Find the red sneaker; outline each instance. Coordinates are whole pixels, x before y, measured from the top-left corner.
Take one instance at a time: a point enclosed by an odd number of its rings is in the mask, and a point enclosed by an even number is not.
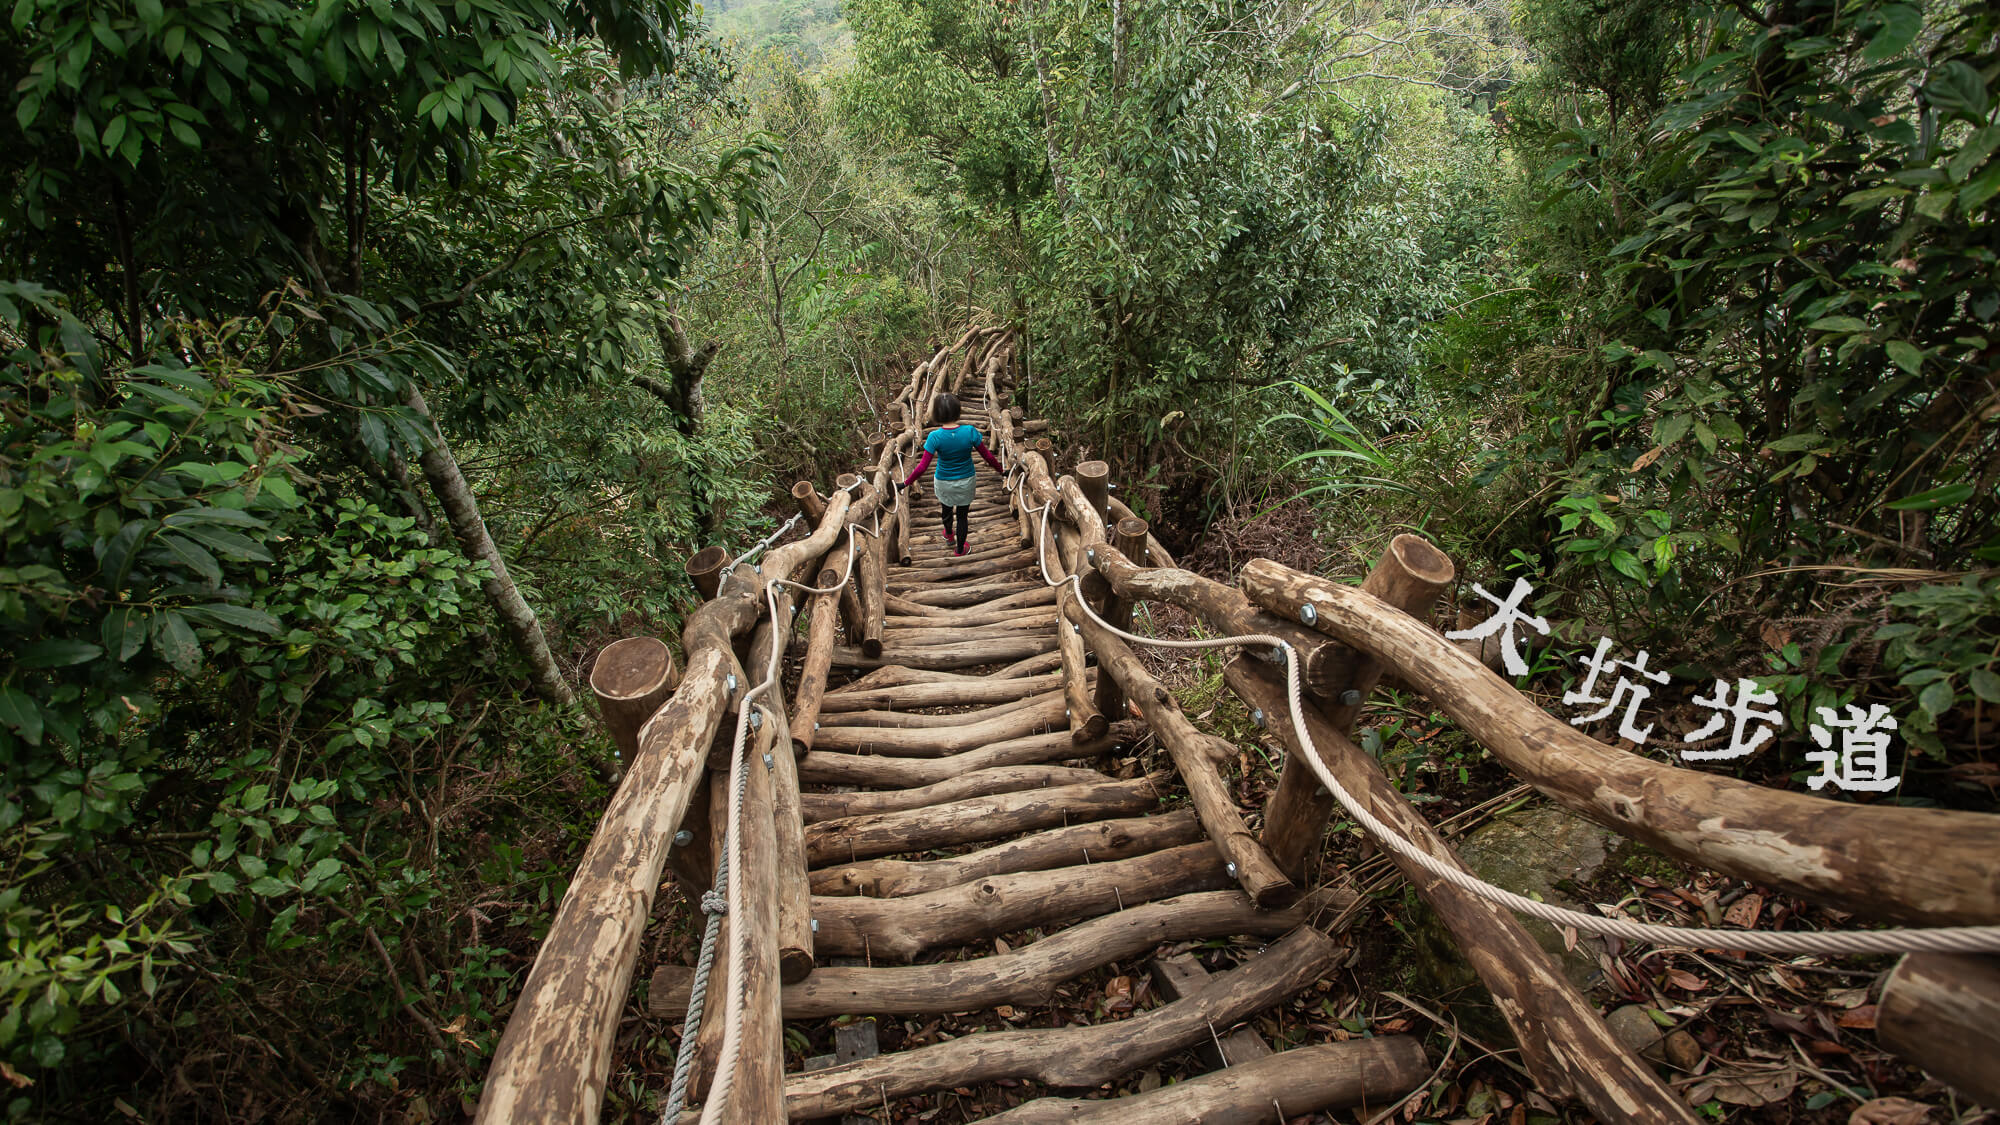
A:
[[[968,552],[969,544],[959,544],[954,551],[954,556],[965,556]]]

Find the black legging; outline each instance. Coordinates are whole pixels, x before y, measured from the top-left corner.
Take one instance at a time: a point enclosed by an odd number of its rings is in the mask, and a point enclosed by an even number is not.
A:
[[[961,546],[967,542],[969,518],[969,505],[956,507],[940,504],[945,534]],[[954,536],[954,520],[957,531]]]

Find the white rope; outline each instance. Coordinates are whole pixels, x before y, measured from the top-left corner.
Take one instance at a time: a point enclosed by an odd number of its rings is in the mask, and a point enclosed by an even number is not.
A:
[[[1321,757],[1304,722],[1301,667],[1296,649],[1279,637],[1258,634],[1208,639],[1180,640],[1143,637],[1126,631],[1101,618],[1081,595],[1081,578],[1074,573],[1057,582],[1047,570],[1046,549],[1050,501],[1040,505],[1041,531],[1037,544],[1038,560],[1044,582],[1053,587],[1075,583],[1075,603],[1102,628],[1128,641],[1165,648],[1196,649],[1257,645],[1273,647],[1284,653],[1290,717],[1297,744],[1308,752],[1300,755],[1327,789],[1364,830],[1381,845],[1451,885],[1557,926],[1618,937],[1628,942],[1729,949],[1767,953],[1848,954],[1919,952],[2000,952],[2000,926],[1898,928],[1870,931],[1773,932],[1674,927],[1587,914],[1531,899],[1486,882],[1417,848],[1366,808],[1341,785]]]

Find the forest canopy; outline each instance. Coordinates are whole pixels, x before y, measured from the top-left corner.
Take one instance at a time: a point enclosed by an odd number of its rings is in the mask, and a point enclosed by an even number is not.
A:
[[[1859,701],[1889,705],[1907,749],[1898,801],[1991,809],[2000,779],[2000,264],[2000,16],[1990,4],[1885,0],[1389,0],[1080,0],[732,0],[18,0],[0,23],[0,70],[13,96],[0,128],[0,902],[0,1064],[10,1120],[447,1115],[475,1096],[497,1034],[619,765],[577,696],[592,653],[619,635],[674,635],[693,600],[680,561],[711,542],[743,547],[771,530],[792,482],[846,472],[907,365],[972,320],[1021,326],[1028,398],[1069,460],[1109,459],[1129,500],[1177,550],[1223,562],[1273,542],[1319,574],[1356,575],[1394,530],[1423,532],[1489,590],[1527,578],[1571,648],[1604,633],[1694,681],[1754,675],[1789,718],[1779,748],[1734,768],[1790,787],[1811,711]],[[616,1113],[655,1114],[665,1087],[650,1039],[607,1094]],[[1576,672],[1546,653],[1527,682],[1557,689]]]

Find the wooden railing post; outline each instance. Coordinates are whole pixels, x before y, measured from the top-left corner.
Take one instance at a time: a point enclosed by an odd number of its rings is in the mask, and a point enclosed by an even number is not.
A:
[[[1148,533],[1148,523],[1135,517],[1118,520],[1115,530],[1115,547],[1127,560],[1140,567],[1147,566],[1146,541]],[[1125,695],[1116,677],[1100,672],[1096,684],[1096,705],[1101,714],[1112,719],[1122,718],[1127,706]],[[1110,598],[1103,614],[1107,622],[1120,629],[1130,631],[1133,602],[1114,593]]]
[[[589,683],[622,760],[629,762],[637,750],[639,728],[667,701],[678,681],[672,655],[666,644],[655,637],[630,637],[617,641],[601,650],[593,666]]]
[[[794,484],[791,493],[805,519],[816,525],[824,518],[825,504],[824,498],[819,495],[811,482],[802,480]]]
[[[730,557],[726,548],[719,545],[712,545],[703,549],[685,562],[685,571],[704,599],[712,599],[717,595],[721,579],[720,569],[727,564]]]
[[[855,578],[858,585],[862,622],[861,632],[856,640],[865,655],[873,657],[881,654],[885,609],[886,579],[886,534],[893,529],[884,527],[881,533],[856,536],[860,546]],[[860,492],[863,502],[877,496],[872,484],[863,484]]]
[[[771,805],[775,819],[775,893],[778,900],[776,929],[777,959],[781,976],[787,983],[803,979],[812,972],[814,957],[799,779],[781,677],[761,701],[778,730],[774,736],[759,738],[769,756]],[[747,670],[752,680],[761,681],[772,662],[774,648],[782,648],[791,637],[798,592],[785,586],[777,596],[777,621],[759,624],[753,636]],[[790,579],[804,584],[815,576],[817,568],[810,559]]]
[[[1303,882],[1319,852],[1321,839],[1335,802],[1308,765],[1289,756],[1267,805],[1262,841],[1276,862],[1294,879]],[[1450,559],[1421,537],[1404,533],[1395,537],[1364,581],[1363,590],[1421,620],[1426,617],[1456,574]],[[1334,730],[1349,734],[1362,706],[1382,674],[1377,662],[1350,649],[1334,655],[1331,676],[1338,692],[1320,706]],[[1266,716],[1271,723],[1282,721],[1280,716]]]
[[[1109,465],[1101,460],[1090,460],[1078,463],[1073,470],[1073,475],[1084,495],[1096,512],[1100,521],[1110,526],[1112,521],[1109,512]]]
[[[1909,954],[1892,970],[1882,988],[1876,1028],[1880,1044],[1958,1089],[1971,1100],[1986,1106],[2000,1105],[2000,959],[1971,955]]]
[[[857,581],[851,581],[840,591],[839,602],[848,642],[859,645],[866,622],[859,588],[860,560],[858,554],[853,565]],[[844,490],[861,478],[855,473],[845,473],[836,478],[836,486]],[[856,551],[861,550],[869,537],[864,533],[855,536]],[[861,522],[862,528],[872,526],[866,522]],[[859,489],[854,493],[859,498]]]

